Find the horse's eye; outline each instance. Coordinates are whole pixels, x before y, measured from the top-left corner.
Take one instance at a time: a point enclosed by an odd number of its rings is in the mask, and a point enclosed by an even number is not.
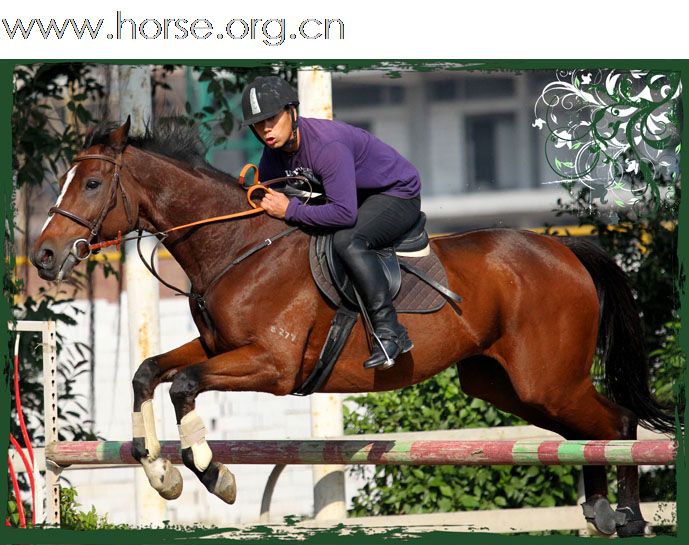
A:
[[[87,181],[86,185],[86,189],[88,189],[92,190],[97,188],[101,185],[101,181],[95,179],[91,179]]]

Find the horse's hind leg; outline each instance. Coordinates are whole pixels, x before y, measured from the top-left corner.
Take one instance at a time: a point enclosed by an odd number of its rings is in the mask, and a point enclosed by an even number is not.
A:
[[[533,424],[555,432],[568,439],[635,439],[636,420],[632,414],[599,395],[588,378],[584,378],[580,387],[563,389],[558,385],[539,384],[532,376],[528,388],[522,380],[520,390],[514,388],[512,375],[519,375],[513,370],[509,376],[501,364],[493,358],[478,357],[461,362],[458,367],[462,390],[468,394],[490,402],[500,409],[519,416]],[[586,499],[585,515],[601,533],[612,534],[617,529],[619,536],[643,535],[645,523],[639,509],[638,480],[638,468],[634,466],[622,466],[618,467],[619,495],[618,514],[612,510],[607,499],[608,485],[605,467],[597,466],[584,466],[583,470]],[[576,396],[576,391],[583,391],[581,395]]]
[[[557,433],[565,437],[569,430],[557,421],[550,418],[537,408],[523,402],[515,392],[509,377],[500,363],[489,357],[477,356],[460,362],[457,366],[462,391],[468,395],[482,399],[492,404],[498,409],[520,417],[534,425]]]
[[[618,488],[618,506],[614,514],[607,500],[607,481],[606,468],[602,466],[584,466],[583,470],[586,499],[584,506],[584,514],[596,529],[606,534],[612,534],[616,530],[619,537],[627,537],[644,535],[646,524],[640,510],[638,466],[617,466]],[[597,393],[592,384],[581,403],[589,406],[598,407],[600,412],[606,412],[617,419],[617,425],[606,432],[590,428],[585,432],[577,430],[570,438],[575,439],[611,439],[636,440],[637,419],[633,413],[619,406]]]
[[[568,439],[600,439],[604,440],[635,439],[637,419],[631,412],[611,402],[596,391],[589,376],[587,375],[579,380],[571,380],[565,387],[564,382],[559,384],[539,384],[529,386],[528,403],[537,407],[550,417],[557,420],[569,430],[564,436]],[[634,467],[618,467],[619,497],[619,505],[615,513],[610,506],[607,497],[608,488],[605,467],[597,466],[584,466],[584,480],[586,499],[583,508],[587,520],[593,524],[598,531],[610,535],[617,531],[620,536],[642,535],[646,524],[640,512],[638,488],[638,469]],[[516,386],[516,391],[520,393],[520,388]]]
[[[180,368],[207,359],[207,355],[199,338],[164,354],[148,358],[139,366],[132,380],[134,399],[132,418],[133,429],[132,456],[141,463],[152,487],[165,499],[175,499],[181,494],[183,483],[180,473],[169,461],[160,457],[160,446],[156,432],[152,401],[155,388],[162,382],[169,381]]]
[[[227,503],[234,503],[236,496],[236,486],[234,476],[223,464],[213,460],[213,454],[205,439],[206,431],[202,421],[195,411],[195,400],[198,394],[208,390],[231,391],[260,391],[282,394],[287,393],[279,379],[280,376],[269,353],[262,349],[253,345],[247,345],[183,369],[174,377],[170,390],[170,396],[174,406],[180,433],[182,458],[184,463],[201,481],[208,490]]]

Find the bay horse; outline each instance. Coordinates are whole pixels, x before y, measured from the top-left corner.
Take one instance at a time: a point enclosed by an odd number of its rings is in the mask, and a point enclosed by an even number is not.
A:
[[[404,314],[400,316],[416,346],[389,370],[365,370],[361,363],[369,356],[365,329],[357,322],[332,374],[319,391],[349,393],[397,389],[425,380],[457,363],[462,390],[536,425],[557,432],[567,439],[635,439],[637,423],[670,434],[675,432],[674,414],[651,397],[639,314],[626,277],[611,258],[593,244],[507,229],[486,229],[431,239],[431,247],[444,265],[450,289],[462,294],[461,315],[448,305],[431,314]],[[160,455],[151,402],[157,384],[171,382],[170,393],[180,431],[183,462],[211,492],[231,504],[237,492],[231,471],[212,459],[201,418],[194,412],[196,396],[205,391],[258,391],[287,396],[302,384],[314,366],[336,310],[324,300],[309,272],[308,234],[298,229],[237,264],[224,274],[227,264],[255,245],[286,230],[284,222],[263,214],[170,232],[163,242],[190,279],[193,294],[202,294],[207,318],[196,298],[190,297],[190,309],[201,336],[171,351],[143,360],[133,378],[133,456],[141,462],[152,485],[168,500],[179,496],[183,482],[178,470]],[[62,181],[61,193],[33,247],[31,260],[44,280],[64,279],[77,262],[85,243],[143,229],[154,234],[188,222],[247,209],[244,189],[205,162],[197,144],[171,134],[166,143],[156,138],[129,138],[129,120],[122,125],[102,125],[93,130]],[[645,525],[639,506],[638,467],[618,467],[618,508],[614,512],[607,500],[608,486],[605,467],[583,467],[586,499],[583,514],[601,532],[626,536],[643,534]],[[590,373],[595,353],[603,362],[607,398],[596,391]]]

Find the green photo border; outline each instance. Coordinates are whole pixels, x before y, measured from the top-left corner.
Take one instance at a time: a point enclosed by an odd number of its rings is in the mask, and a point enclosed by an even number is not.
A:
[[[647,69],[681,72],[683,112],[688,112],[689,87],[687,83],[689,72],[689,60],[542,60],[459,60],[429,59],[409,61],[385,60],[355,60],[312,59],[299,61],[279,61],[289,67],[318,65],[328,69],[382,69],[394,73],[396,69],[410,69],[425,71],[441,69],[464,70],[517,70],[586,68]],[[4,520],[0,532],[0,543],[15,544],[123,544],[134,545],[176,543],[193,544],[208,543],[209,538],[231,528],[198,529],[114,530],[74,531],[59,529],[25,529],[4,527]],[[0,148],[3,158],[0,164],[2,184],[0,195],[5,226],[13,225],[12,165],[11,146],[12,75],[15,64],[34,63],[85,62],[107,64],[173,64],[244,67],[273,65],[278,61],[258,60],[183,60],[179,61],[138,59],[98,60],[59,60],[0,60],[0,89],[4,98],[0,106]],[[531,543],[533,539],[545,540],[549,543],[563,543],[582,538],[571,536],[511,536],[477,533],[435,532],[407,534],[406,538],[436,545],[463,542],[474,544],[491,544],[500,542]],[[677,536],[655,536],[656,543],[673,543],[689,536],[685,524],[689,519],[689,479],[686,437],[679,437],[677,464]],[[390,543],[394,540],[405,539],[405,529],[401,528],[376,535],[366,535],[363,530],[347,529],[348,535],[342,535],[337,527],[310,535],[314,530],[305,530],[298,542],[306,544],[343,543],[362,544]],[[9,446],[10,374],[7,365],[12,359],[8,351],[10,333],[4,326],[0,331],[5,367],[0,392],[1,404],[0,435],[4,453]],[[680,204],[678,254],[680,262],[680,274],[689,268],[689,237],[682,222],[689,220],[689,199],[685,198]],[[292,541],[273,533],[270,528],[257,526],[253,534],[261,537],[235,540],[243,543],[277,544]],[[689,324],[689,301],[685,285],[680,284],[680,316],[683,324]],[[0,314],[5,322],[10,321],[10,304],[5,293],[0,303]],[[685,353],[689,353],[689,328],[682,327],[679,341]],[[8,496],[7,479],[3,479],[0,488],[0,506],[6,506]],[[689,172],[689,153],[682,152],[680,160],[681,172]],[[3,272],[14,265],[13,256],[2,256]],[[682,150],[689,150],[689,139],[687,131],[682,130]],[[689,371],[684,370],[684,384],[689,380]],[[3,456],[3,466],[6,472],[7,459]]]

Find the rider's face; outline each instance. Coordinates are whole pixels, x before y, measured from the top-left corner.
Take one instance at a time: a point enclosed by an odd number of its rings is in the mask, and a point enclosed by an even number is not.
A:
[[[289,109],[284,109],[273,117],[257,123],[253,125],[256,132],[266,146],[275,149],[282,148],[290,139],[292,135],[292,123]]]

